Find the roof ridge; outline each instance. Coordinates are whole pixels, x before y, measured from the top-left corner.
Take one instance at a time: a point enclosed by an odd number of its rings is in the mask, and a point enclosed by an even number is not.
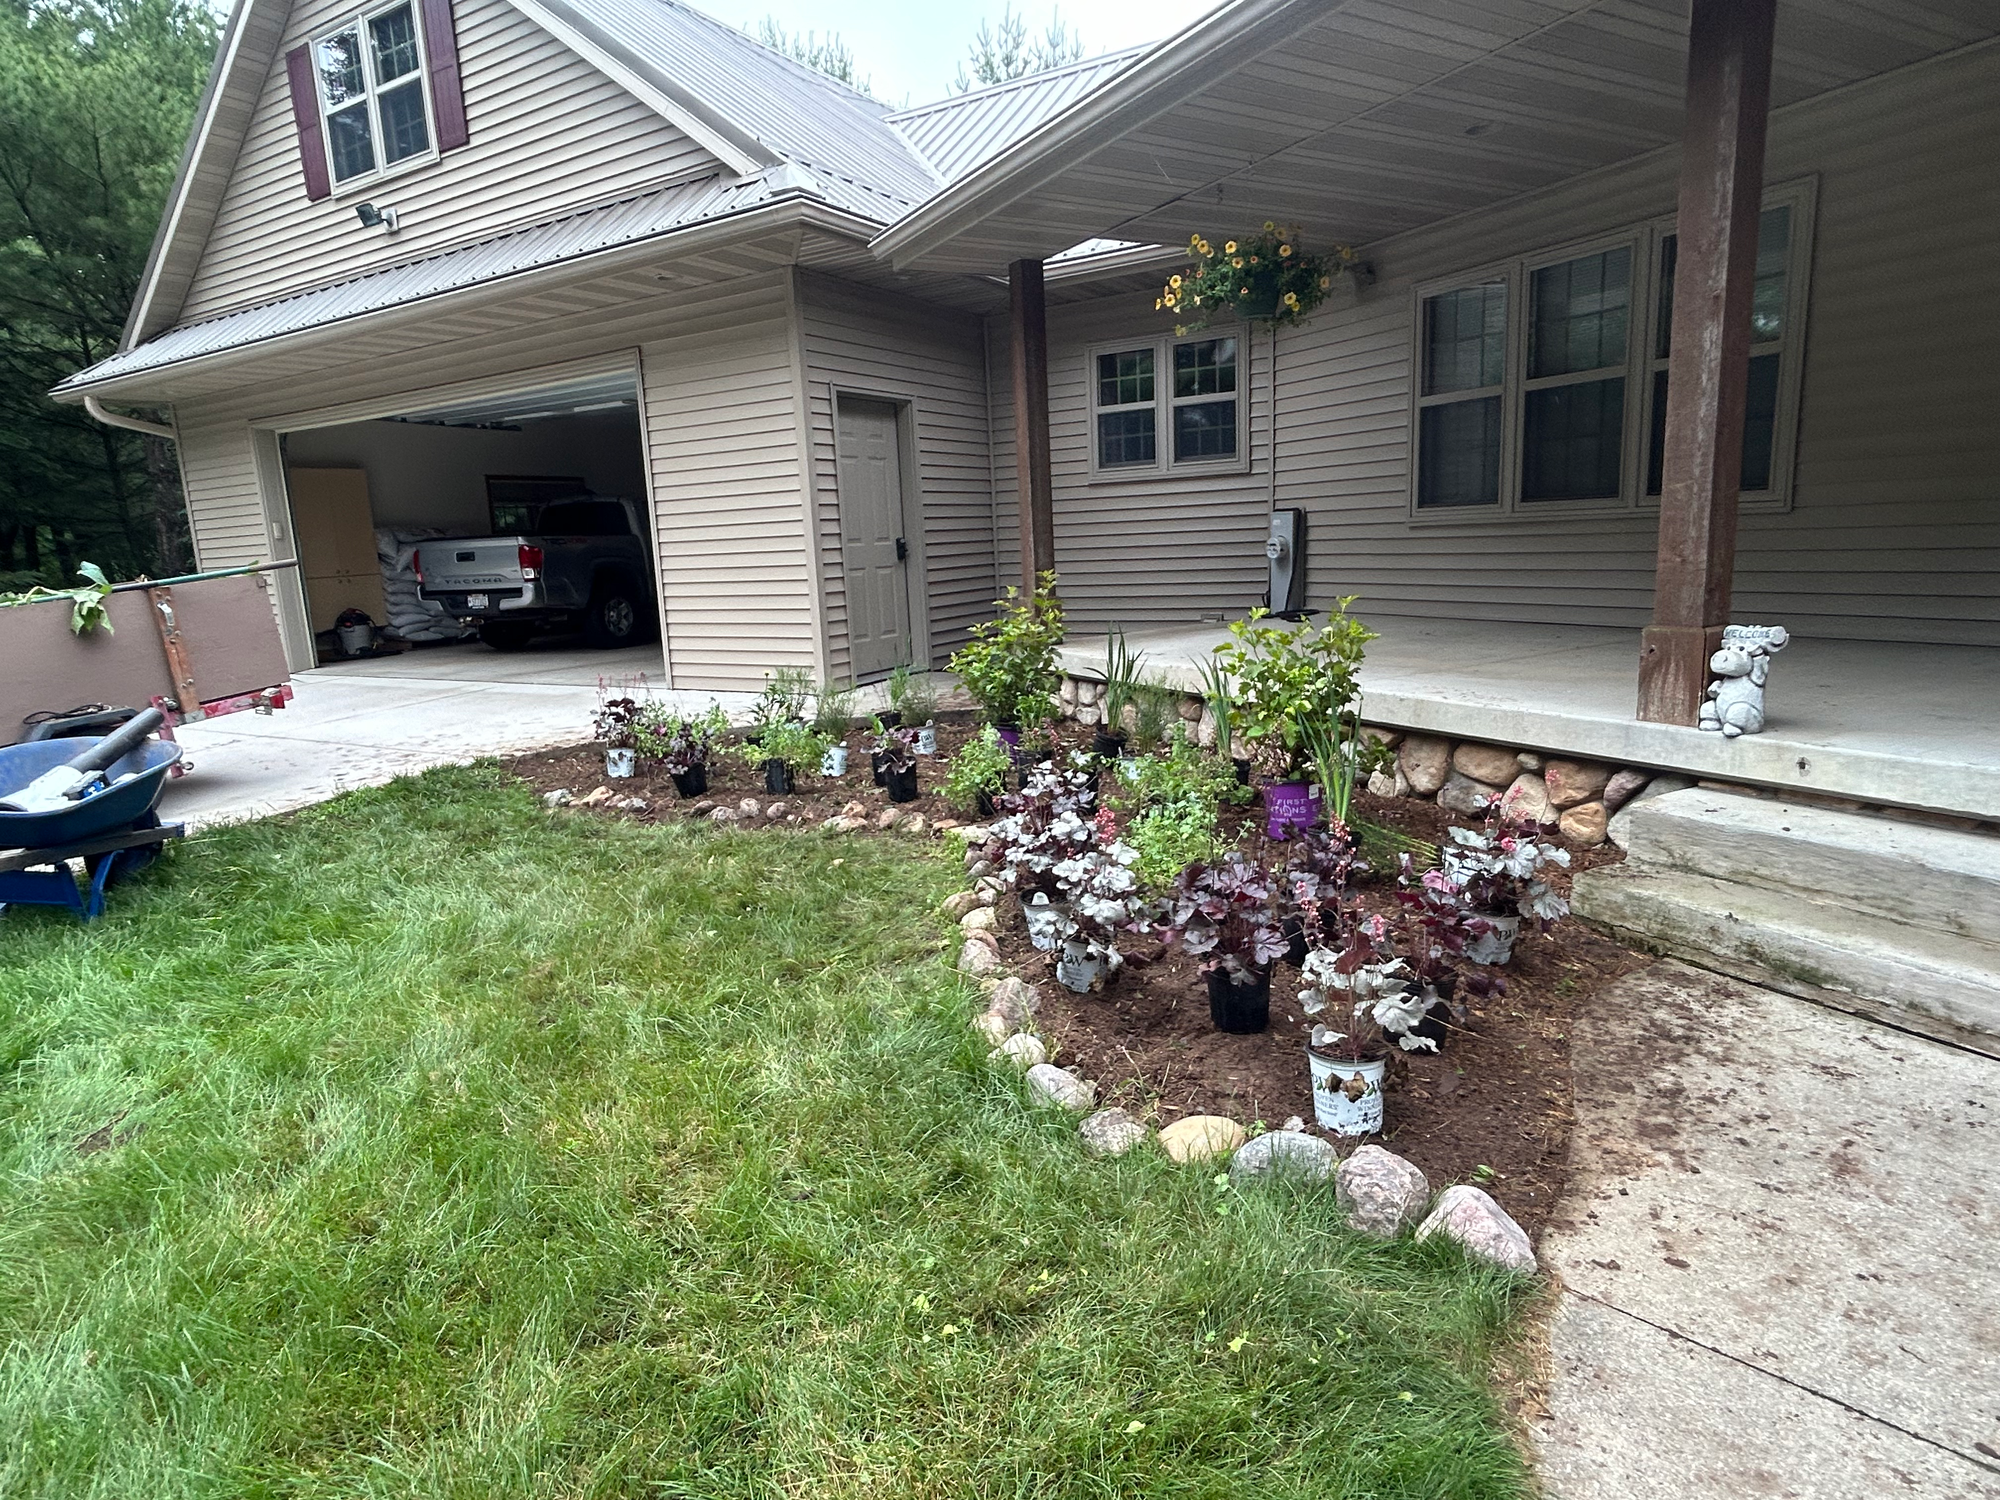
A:
[[[1043,83],[1049,80],[1139,55],[1151,49],[1157,43],[1143,43],[1049,69],[1031,73],[948,96],[930,103],[893,111],[885,117],[892,124],[927,113],[956,107],[969,102]]]

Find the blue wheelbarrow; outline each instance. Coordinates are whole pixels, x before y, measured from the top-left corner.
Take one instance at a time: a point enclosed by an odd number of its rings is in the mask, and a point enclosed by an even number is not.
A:
[[[154,812],[180,747],[147,737],[162,720],[158,710],[147,710],[110,736],[87,740],[57,739],[0,747],[0,904],[66,905],[87,921],[101,914],[108,885],[153,862],[166,840],[184,835],[182,824],[162,824]],[[80,890],[70,864],[82,860],[87,886]]]

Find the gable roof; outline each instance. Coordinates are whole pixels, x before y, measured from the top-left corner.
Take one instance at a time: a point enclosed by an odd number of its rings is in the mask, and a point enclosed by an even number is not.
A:
[[[946,184],[954,181],[991,159],[1078,98],[1121,71],[1149,49],[1140,47],[1107,54],[889,115],[889,121]]]

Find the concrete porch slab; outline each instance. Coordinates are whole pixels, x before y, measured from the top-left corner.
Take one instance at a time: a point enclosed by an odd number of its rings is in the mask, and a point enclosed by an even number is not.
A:
[[[1990,819],[2000,819],[2000,653],[1992,648],[1798,639],[1775,660],[1769,692],[1770,729],[1733,740],[1685,727],[1635,721],[1637,630],[1385,617],[1368,621],[1382,636],[1370,646],[1362,674],[1363,714],[1368,723],[1460,739],[1474,739],[1715,779]],[[1155,679],[1185,691],[1199,691],[1194,668],[1227,633],[1217,626],[1132,631],[1126,640]],[[1076,639],[1060,652],[1063,669],[1077,675],[1102,675],[1104,638]]]

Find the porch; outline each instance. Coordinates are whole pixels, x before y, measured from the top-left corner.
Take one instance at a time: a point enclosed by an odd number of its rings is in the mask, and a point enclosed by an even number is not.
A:
[[[1639,632],[1631,629],[1384,617],[1367,619],[1381,637],[1370,645],[1362,675],[1362,718],[1371,725],[1513,746],[1607,763],[1983,820],[2000,820],[2000,650],[1984,647],[1813,639],[1795,641],[1773,662],[1767,731],[1737,738],[1633,718]],[[1190,693],[1201,690],[1194,668],[1227,633],[1221,626],[1204,625],[1129,632],[1126,639],[1147,679]],[[1106,645],[1102,637],[1077,637],[1061,650],[1061,669],[1073,677],[1102,678]]]

